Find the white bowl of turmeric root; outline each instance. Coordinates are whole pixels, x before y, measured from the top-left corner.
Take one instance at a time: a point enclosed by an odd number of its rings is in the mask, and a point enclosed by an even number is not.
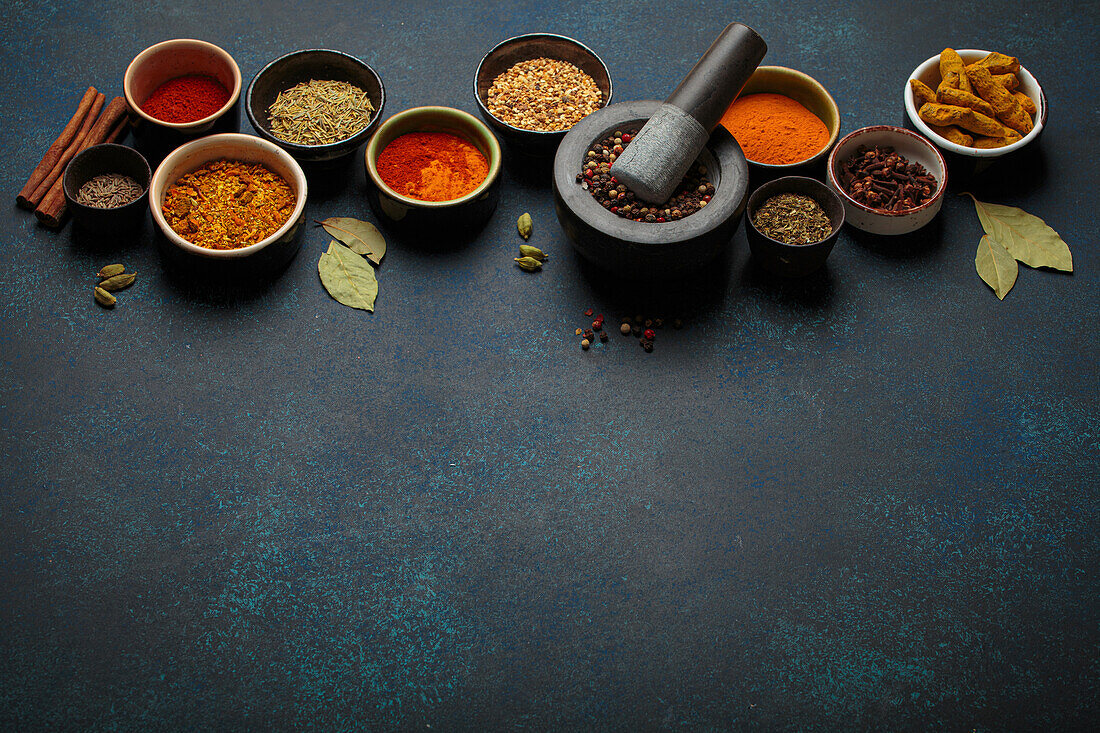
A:
[[[1017,58],[1000,53],[973,49],[956,50],[948,48],[918,66],[908,80],[904,93],[905,109],[916,128],[942,149],[969,157],[992,158],[1019,150],[1041,134],[1047,117],[1046,97],[1039,83],[1019,62]]]

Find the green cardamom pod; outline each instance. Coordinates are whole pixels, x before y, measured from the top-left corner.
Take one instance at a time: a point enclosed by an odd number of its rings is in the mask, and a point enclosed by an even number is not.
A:
[[[533,230],[533,224],[532,219],[529,213],[524,213],[519,218],[517,223],[519,234],[526,240],[529,238]]]
[[[114,307],[117,301],[114,295],[98,286],[94,288],[94,297],[97,303],[103,307],[110,308]]]
[[[521,269],[529,272],[533,272],[541,269],[542,263],[533,257],[525,256],[526,257],[514,258],[514,260]]]
[[[527,245],[520,245],[520,253],[522,257],[531,257],[540,261],[545,262],[549,257],[540,249],[536,247]]]
[[[107,291],[117,291],[129,287],[134,281],[136,277],[136,273],[125,273],[110,277],[100,283],[99,287]]]
[[[113,264],[102,267],[97,274],[98,278],[103,279],[110,278],[125,272],[125,266],[122,264]]]

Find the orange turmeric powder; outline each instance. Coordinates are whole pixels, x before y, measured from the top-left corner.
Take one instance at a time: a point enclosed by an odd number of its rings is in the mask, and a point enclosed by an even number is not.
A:
[[[383,149],[376,162],[378,173],[386,185],[401,195],[425,201],[448,201],[460,198],[477,188],[487,178],[489,167],[486,158],[474,145],[453,134],[438,132],[417,132],[400,135]]]
[[[738,98],[726,111],[720,123],[734,135],[747,159],[757,163],[780,165],[796,163],[806,160],[823,149],[831,136],[828,129],[820,119],[798,102],[783,95],[772,93],[757,93]]]

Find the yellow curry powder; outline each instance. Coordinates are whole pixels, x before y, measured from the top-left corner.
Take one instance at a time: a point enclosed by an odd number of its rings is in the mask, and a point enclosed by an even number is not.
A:
[[[287,181],[261,164],[217,160],[181,177],[167,190],[162,207],[162,213],[171,229],[188,241],[204,248],[221,250],[241,248],[258,242],[270,236],[288,221],[296,203],[296,196]]]

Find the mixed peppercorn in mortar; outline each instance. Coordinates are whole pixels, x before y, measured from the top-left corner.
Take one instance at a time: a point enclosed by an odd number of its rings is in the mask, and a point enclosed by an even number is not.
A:
[[[634,193],[610,175],[611,166],[638,132],[638,127],[623,131],[617,130],[595,143],[587,150],[582,170],[576,177],[575,181],[591,194],[601,206],[617,216],[639,222],[658,223],[678,220],[697,212],[708,204],[716,190],[708,177],[707,168],[702,165],[692,165],[669,200],[661,204],[653,204],[637,199]]]
[[[217,160],[181,177],[167,190],[162,207],[163,217],[174,232],[195,245],[214,250],[237,249],[254,244],[272,235],[288,221],[296,205],[296,196],[288,182],[261,164]]]

